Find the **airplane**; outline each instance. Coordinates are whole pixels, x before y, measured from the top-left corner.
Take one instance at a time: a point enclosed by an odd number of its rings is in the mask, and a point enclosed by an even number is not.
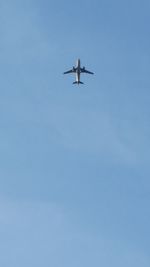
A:
[[[74,84],[79,84],[77,85],[82,84],[84,83],[80,81],[80,75],[81,73],[94,74],[94,73],[89,71],[84,68],[86,67],[81,67],[81,64],[80,59],[78,59],[76,64],[76,68],[74,65],[72,69],[63,73],[64,74],[74,73],[76,74],[76,78],[75,82],[72,83]]]

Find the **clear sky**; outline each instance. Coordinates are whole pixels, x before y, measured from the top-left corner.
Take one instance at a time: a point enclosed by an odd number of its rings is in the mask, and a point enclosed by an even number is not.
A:
[[[0,266],[5,267],[92,267],[142,267],[150,267],[150,262],[150,26],[150,1],[128,0],[85,0],[67,1],[61,0],[0,0],[0,7]],[[75,77],[71,75],[62,76],[62,73],[73,66],[78,57],[83,65],[96,75],[82,75],[81,80],[86,84],[79,86],[71,85]]]

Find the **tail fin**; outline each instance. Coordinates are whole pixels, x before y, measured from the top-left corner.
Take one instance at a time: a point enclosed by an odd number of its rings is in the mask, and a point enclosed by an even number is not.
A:
[[[79,84],[77,85],[81,84],[85,84],[84,83],[80,81],[76,81],[72,83],[75,84]]]

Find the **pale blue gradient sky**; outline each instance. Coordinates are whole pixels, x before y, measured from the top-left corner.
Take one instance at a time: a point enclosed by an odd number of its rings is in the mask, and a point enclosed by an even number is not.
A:
[[[67,267],[83,266],[124,267],[150,267],[150,261],[150,207],[150,125],[149,121],[150,115],[150,19],[149,15],[150,1],[109,1],[91,1],[79,0],[75,2],[67,1],[30,0],[22,1],[1,0],[0,9],[0,154],[0,266],[7,267],[38,267],[42,266]],[[63,72],[74,65],[78,56],[87,68],[95,72],[94,76],[83,75],[81,79],[85,84],[79,87],[73,86],[74,76],[62,76]]]

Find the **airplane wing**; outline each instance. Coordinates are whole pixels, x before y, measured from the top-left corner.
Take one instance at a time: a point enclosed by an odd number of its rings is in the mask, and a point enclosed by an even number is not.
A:
[[[94,74],[94,73],[87,70],[85,68],[81,68],[81,72],[84,73],[90,74]]]
[[[67,74],[76,72],[76,70],[74,68],[70,70],[63,73],[63,74]]]

